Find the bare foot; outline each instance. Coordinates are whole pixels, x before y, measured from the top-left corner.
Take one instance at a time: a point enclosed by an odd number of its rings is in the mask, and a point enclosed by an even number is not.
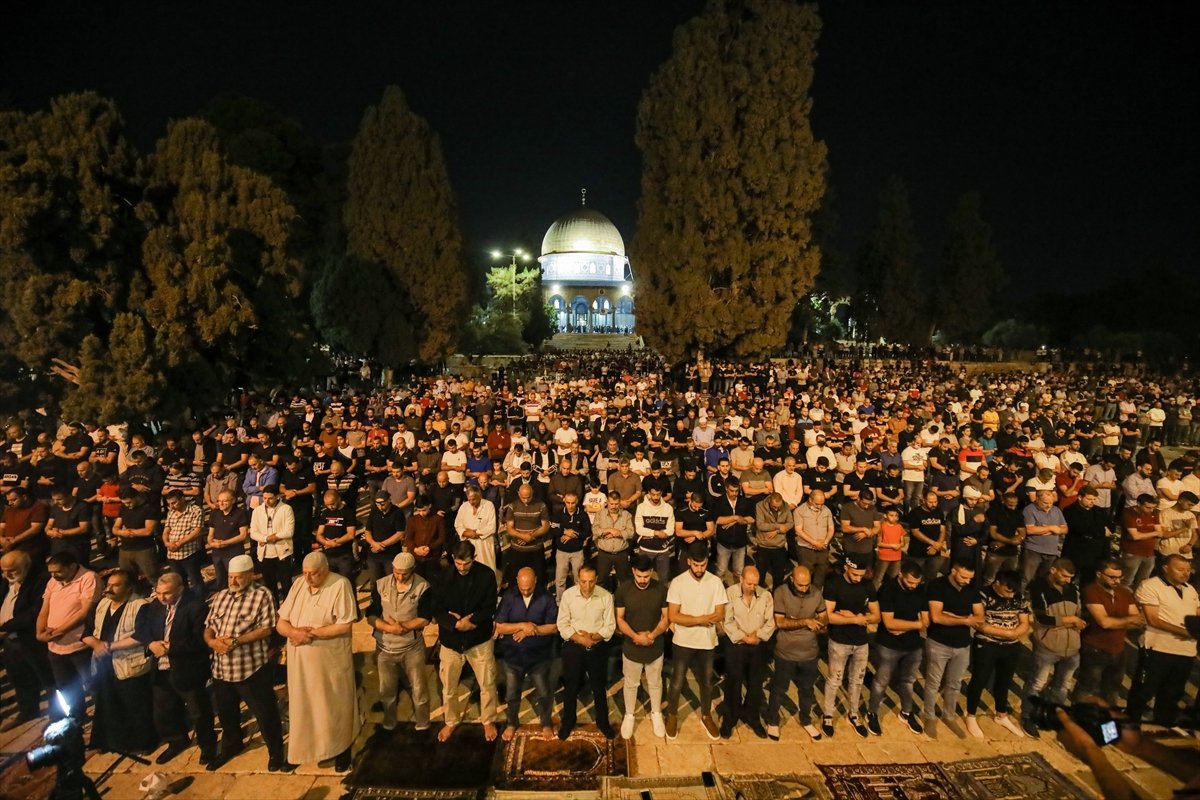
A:
[[[515,735],[515,728],[511,727],[506,727],[503,732],[501,736],[502,740],[506,742],[511,742]]]
[[[555,731],[553,727],[543,727],[541,732],[543,740],[551,740],[556,738]]]
[[[441,729],[439,730],[437,738],[439,742],[445,742],[449,740],[455,729],[456,725],[446,725]]]
[[[498,733],[496,726],[491,723],[484,723],[483,729],[485,740],[490,742],[496,740]]]

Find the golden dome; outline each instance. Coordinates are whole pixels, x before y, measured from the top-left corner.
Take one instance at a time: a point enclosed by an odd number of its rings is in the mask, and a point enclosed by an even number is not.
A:
[[[625,256],[624,241],[614,224],[604,215],[590,208],[582,207],[565,214],[553,223],[545,234],[541,248],[541,256],[564,253],[586,253]]]

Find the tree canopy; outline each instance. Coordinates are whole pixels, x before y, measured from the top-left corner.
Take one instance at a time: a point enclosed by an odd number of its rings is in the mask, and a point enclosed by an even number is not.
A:
[[[942,255],[940,276],[937,285],[937,325],[941,336],[950,341],[974,341],[989,328],[996,316],[995,300],[1005,281],[1005,274],[992,241],[991,227],[982,219],[980,195],[976,192],[967,192],[961,196],[948,217]]]
[[[638,275],[638,329],[649,345],[676,359],[697,348],[736,356],[760,356],[784,345],[796,305],[812,285],[819,269],[820,254],[811,221],[825,192],[826,146],[814,137],[809,120],[819,19],[815,6],[768,0],[710,0],[703,13],[676,30],[671,58],[654,74],[639,104],[635,141],[643,156],[643,174],[632,260]]]
[[[855,299],[859,321],[868,338],[880,337],[893,342],[916,344],[928,341],[929,331],[928,313],[929,301],[919,261],[920,247],[914,230],[907,189],[899,177],[891,176],[880,194],[876,220],[866,238],[858,258],[858,286]]]

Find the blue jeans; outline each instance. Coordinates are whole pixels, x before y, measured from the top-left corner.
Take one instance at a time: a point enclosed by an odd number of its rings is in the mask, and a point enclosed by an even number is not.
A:
[[[1025,593],[1032,581],[1037,577],[1044,577],[1048,572],[1051,564],[1059,557],[1055,554],[1043,554],[1030,551],[1026,548],[1022,552],[1020,560],[1021,582],[1021,591]]]
[[[828,678],[825,685],[823,709],[825,716],[835,716],[837,694],[847,673],[849,678],[847,711],[850,716],[859,714],[861,688],[868,663],[869,649],[867,644],[857,645],[840,643],[830,640],[828,644]]]
[[[740,581],[745,562],[746,547],[731,549],[717,543],[716,571],[717,577],[722,577],[727,569],[731,569],[735,579]]]
[[[525,679],[529,678],[533,682],[534,690],[531,700],[542,727],[552,727],[552,694],[550,684],[550,673],[551,661],[548,660],[526,669],[504,661],[506,715],[508,727],[516,728],[519,724],[520,699],[525,685]]]
[[[1128,588],[1134,591],[1139,583],[1149,577],[1155,565],[1155,556],[1139,556],[1122,553],[1121,558],[1124,574],[1122,583]]]
[[[914,703],[913,687],[922,658],[922,651],[919,647],[911,651],[902,651],[883,646],[877,646],[876,651],[878,660],[867,709],[870,713],[877,714],[887,690],[895,678],[897,692],[900,700],[900,711],[905,714],[911,714]]]
[[[1053,674],[1049,700],[1062,705],[1068,703],[1067,684],[1078,668],[1080,661],[1080,652],[1069,655],[1054,654],[1035,645],[1033,651],[1033,667],[1025,686],[1023,697],[1023,709],[1029,697],[1040,696]]]
[[[951,718],[957,714],[957,704],[963,678],[969,664],[970,656],[970,646],[956,648],[947,646],[928,638],[925,644],[924,716],[928,719],[935,719],[937,698],[940,691],[943,702],[943,718]]]

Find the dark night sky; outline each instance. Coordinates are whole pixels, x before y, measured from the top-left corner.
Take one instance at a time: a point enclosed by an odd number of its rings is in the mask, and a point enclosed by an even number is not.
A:
[[[324,143],[350,139],[364,110],[392,82],[441,134],[476,264],[492,246],[536,246],[552,219],[578,203],[579,189],[632,240],[641,167],[633,136],[637,100],[653,70],[669,56],[673,28],[702,9],[702,1],[546,2],[234,3],[222,2],[25,3],[8,11],[7,37],[0,51],[0,88],[21,109],[44,108],[52,95],[91,88],[118,101],[137,144],[148,150],[168,120],[196,112],[214,94],[232,90],[263,100],[299,121]],[[1016,287],[1069,288],[1155,264],[1192,271],[1200,251],[1197,144],[1200,140],[1200,61],[1186,55],[1198,21],[1194,4],[1158,2],[1093,3],[849,2],[825,3],[815,86],[814,130],[829,144],[843,249],[852,252],[873,217],[877,193],[889,174],[898,173],[908,185],[926,258],[936,259],[945,215],[960,192],[977,189]]]

